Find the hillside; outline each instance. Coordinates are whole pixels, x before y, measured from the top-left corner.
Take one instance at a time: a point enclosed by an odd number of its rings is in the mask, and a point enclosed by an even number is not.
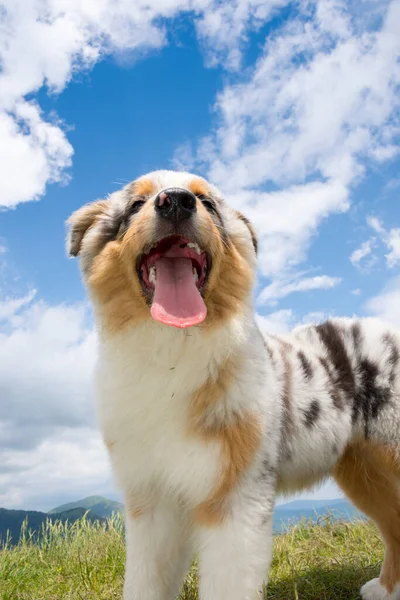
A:
[[[36,535],[42,529],[43,525],[49,517],[53,522],[59,519],[63,522],[67,520],[72,523],[79,519],[87,512],[89,521],[109,519],[115,513],[121,513],[124,507],[121,503],[98,496],[89,497],[56,507],[47,513],[36,511],[31,511],[0,509],[0,544],[4,543],[9,529],[11,535],[11,539],[14,544],[18,541],[23,521],[28,520],[28,529]],[[278,534],[305,518],[315,522],[329,513],[332,520],[339,519],[347,520],[363,516],[349,503],[341,498],[334,500],[299,500],[275,507],[273,526],[274,533]]]
[[[104,518],[111,517],[114,512],[120,511],[124,508],[121,503],[99,496],[89,496],[89,497],[59,506],[48,511],[48,514],[59,514],[72,509],[81,508],[88,510],[90,509],[92,513]]]
[[[16,544],[19,540],[22,528],[25,521],[27,522],[27,529],[35,540],[41,533],[42,529],[45,525],[47,521],[53,522],[57,521],[73,523],[83,517],[87,511],[83,508],[76,508],[65,511],[60,514],[49,514],[37,511],[12,510],[0,508],[0,548],[8,539],[10,543]],[[88,522],[92,522],[99,519],[98,515],[92,514],[90,510],[87,515]]]
[[[315,521],[320,517],[330,512],[335,518],[346,519],[362,516],[348,501],[339,498],[330,500],[296,500],[276,507],[274,517],[274,531],[279,532],[286,527],[297,523],[303,518],[311,519]],[[90,496],[70,503],[59,506],[49,511],[49,514],[59,514],[75,508],[84,508],[91,511],[92,515],[96,514],[101,517],[106,518],[111,517],[114,512],[119,512],[123,511],[123,504],[100,496]]]
[[[117,600],[121,599],[125,554],[122,521],[117,515],[108,524],[78,520],[71,529],[61,525],[49,525],[40,546],[24,540],[16,547],[3,549],[0,553],[0,571],[2,575],[0,600]],[[275,537],[273,563],[267,600],[359,600],[359,589],[364,582],[378,575],[383,555],[382,544],[374,526],[361,521],[350,523],[333,523],[326,520],[323,525],[297,525],[286,534]],[[186,580],[179,600],[197,600],[197,575],[195,565]]]

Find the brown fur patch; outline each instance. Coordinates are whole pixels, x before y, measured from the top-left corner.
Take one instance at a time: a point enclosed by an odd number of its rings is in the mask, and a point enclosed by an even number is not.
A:
[[[208,196],[210,194],[207,182],[203,179],[199,177],[197,177],[192,179],[188,186],[189,190],[195,195],[198,196]]]
[[[71,256],[78,256],[80,251],[83,238],[87,231],[106,210],[108,204],[106,200],[99,200],[85,205],[73,213],[67,222],[71,229],[70,236],[70,243],[69,252]]]
[[[261,435],[260,423],[255,415],[249,413],[233,424],[222,426],[219,431],[204,433],[204,437],[221,443],[222,465],[220,478],[217,487],[207,499],[196,508],[194,514],[195,520],[203,525],[214,525],[222,522],[225,512],[225,501],[251,463],[259,446]]]
[[[88,280],[88,284],[92,292],[99,301],[101,314],[103,318],[103,327],[110,332],[115,333],[129,324],[136,324],[149,317],[149,311],[144,300],[136,274],[132,273],[131,278],[121,259],[121,243],[113,241],[107,244],[94,261]]]
[[[129,514],[132,518],[136,519],[143,515],[145,511],[143,509],[139,508],[130,507],[128,510]]]
[[[358,508],[374,520],[378,526],[386,545],[385,558],[380,577],[380,583],[391,593],[400,581],[400,459],[399,448],[371,443],[367,441],[361,441],[348,447],[344,455],[334,470],[333,474],[337,482],[347,495]]]
[[[126,233],[122,239],[109,242],[94,259],[88,279],[88,286],[98,302],[99,308],[101,312],[103,328],[109,332],[114,333],[128,326],[132,326],[151,318],[149,308],[143,295],[136,270],[136,259],[140,254],[148,241],[154,238],[153,225],[153,220],[148,217],[153,208],[146,204],[139,213],[134,223]]]
[[[201,223],[200,228],[201,238],[205,240],[206,246],[212,257],[212,269],[204,293],[204,297],[207,308],[207,317],[204,327],[211,328],[218,326],[223,322],[242,312],[244,303],[251,292],[255,276],[249,263],[246,251],[241,245],[235,244],[229,239],[223,241],[217,227],[204,207],[199,204],[198,215]]]
[[[215,488],[206,500],[196,507],[194,514],[195,520],[203,525],[214,525],[219,523],[223,520],[226,508],[226,499],[250,465],[260,444],[261,436],[261,425],[256,415],[249,412],[240,415],[232,414],[219,422],[210,418],[213,410],[217,403],[222,401],[232,382],[239,363],[234,359],[229,359],[220,370],[217,377],[208,379],[199,389],[193,398],[192,409],[192,420],[190,432],[199,436],[206,442],[219,442],[221,447],[221,470],[218,483]]]
[[[239,367],[240,363],[240,359],[230,357],[220,369],[215,377],[210,376],[200,388],[196,392],[192,400],[191,407],[191,421],[193,429],[197,431],[207,426],[207,417],[218,401],[221,401],[233,383],[235,375]]]
[[[131,186],[131,190],[134,195],[141,196],[150,196],[154,194],[155,190],[154,185],[151,179],[144,177],[133,182]]]

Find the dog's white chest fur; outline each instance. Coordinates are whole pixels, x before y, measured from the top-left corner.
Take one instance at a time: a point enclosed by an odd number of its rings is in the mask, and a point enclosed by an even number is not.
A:
[[[141,489],[144,495],[148,496],[151,490],[180,497],[186,503],[193,506],[205,500],[217,481],[220,459],[220,445],[197,437],[190,433],[190,398],[205,380],[209,353],[188,350],[184,332],[167,331],[162,327],[163,338],[167,345],[155,342],[154,333],[147,330],[121,336],[110,344],[101,345],[96,377],[98,410],[102,429],[107,444],[112,448],[111,455],[117,480],[126,488],[129,481],[135,489]],[[217,350],[212,343],[210,352]]]

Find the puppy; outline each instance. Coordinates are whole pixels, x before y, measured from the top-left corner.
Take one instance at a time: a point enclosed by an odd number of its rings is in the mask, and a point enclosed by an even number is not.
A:
[[[99,352],[95,380],[99,420],[117,481],[125,497],[127,550],[124,600],[172,600],[178,593],[195,551],[199,554],[200,600],[256,600],[265,588],[271,558],[273,506],[277,492],[291,492],[309,487],[332,475],[358,508],[376,521],[387,549],[380,577],[365,584],[360,593],[365,600],[400,599],[400,336],[375,320],[338,319],[296,329],[291,335],[279,337],[259,332],[251,298],[256,272],[257,238],[248,220],[225,202],[220,192],[203,179],[188,173],[156,171],[137,180],[109,197],[82,207],[70,217],[69,253],[80,258],[82,273],[92,301],[99,334]]]

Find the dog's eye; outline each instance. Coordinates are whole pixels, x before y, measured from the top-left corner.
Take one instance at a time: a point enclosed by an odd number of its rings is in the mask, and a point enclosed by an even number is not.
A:
[[[129,214],[132,215],[138,213],[139,211],[145,203],[145,200],[143,199],[138,199],[140,200],[136,200],[132,205],[129,211]]]
[[[215,213],[216,212],[216,208],[213,202],[207,198],[207,196],[200,194],[196,196],[198,197],[198,199],[202,202],[203,206],[211,213]]]

